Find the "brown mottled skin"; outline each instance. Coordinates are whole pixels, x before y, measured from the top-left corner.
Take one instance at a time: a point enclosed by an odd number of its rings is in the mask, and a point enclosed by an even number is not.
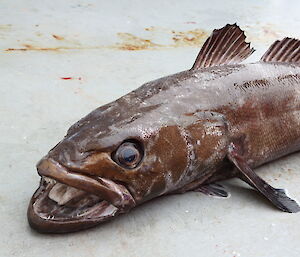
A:
[[[81,185],[79,180],[72,180],[67,173],[81,175],[84,182],[84,177],[96,179],[104,178],[124,187],[129,191],[124,193],[132,196],[127,211],[136,205],[164,194],[187,191],[208,183],[232,177],[237,175],[227,157],[230,142],[242,142],[242,155],[249,166],[253,168],[300,149],[300,66],[295,64],[258,62],[253,64],[240,64],[217,66],[185,71],[150,82],[113,102],[98,108],[72,126],[63,140],[52,149],[38,164],[39,175],[52,178],[60,182],[86,191],[93,194],[108,194],[104,198],[117,206],[123,196],[111,196],[109,190],[99,189],[93,183]],[[32,199],[28,212],[30,225],[41,232],[71,232],[92,226],[113,217],[111,216],[96,221],[67,217],[64,221],[47,220],[39,216],[34,210],[33,206],[40,193],[38,192]],[[136,168],[126,169],[112,159],[112,155],[121,144],[128,140],[138,141],[144,149],[143,159]],[[125,212],[121,207],[116,214]],[[60,169],[67,174],[59,173]]]

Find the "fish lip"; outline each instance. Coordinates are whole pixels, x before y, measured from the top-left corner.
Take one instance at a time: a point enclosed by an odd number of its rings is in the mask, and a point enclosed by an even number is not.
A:
[[[73,187],[96,195],[100,195],[103,199],[109,202],[115,206],[123,210],[129,209],[133,208],[136,204],[134,199],[131,194],[126,187],[111,180],[98,177],[92,177],[78,173],[70,171],[65,167],[54,160],[50,158],[43,158],[37,165],[37,170],[39,175],[51,178],[56,180],[62,183]]]
[[[128,212],[132,208],[135,206],[135,201],[126,187],[110,180],[102,178],[95,178],[80,174],[70,172],[69,170],[52,159],[44,158],[37,165],[38,174],[42,177],[39,187],[34,194],[31,199],[28,207],[27,216],[29,224],[32,228],[42,233],[63,233],[72,232],[85,229],[91,227],[108,220],[122,213]],[[66,217],[69,219],[52,219],[39,212],[38,204],[43,204],[43,199],[47,198],[50,191],[57,182],[85,191],[86,193],[101,197],[99,201],[100,208],[103,201],[105,205],[105,211],[107,207],[111,213],[107,213],[103,216],[97,216],[92,218],[80,217]],[[53,179],[53,184],[46,181],[45,177]]]
[[[122,212],[118,209],[110,215],[103,217],[95,218],[91,219],[83,218],[75,218],[67,220],[54,220],[43,217],[36,209],[36,205],[38,205],[40,200],[47,197],[47,193],[51,190],[51,186],[47,189],[45,185],[43,185],[43,179],[42,177],[40,187],[36,191],[32,197],[29,204],[27,212],[27,217],[30,227],[37,231],[41,233],[67,233],[74,232],[92,227],[109,220],[121,213]]]

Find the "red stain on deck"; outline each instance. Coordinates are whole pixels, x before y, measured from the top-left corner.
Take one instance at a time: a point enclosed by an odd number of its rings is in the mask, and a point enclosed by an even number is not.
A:
[[[76,77],[78,78],[74,77],[61,77],[62,80],[69,80],[73,79],[82,80],[82,77]]]

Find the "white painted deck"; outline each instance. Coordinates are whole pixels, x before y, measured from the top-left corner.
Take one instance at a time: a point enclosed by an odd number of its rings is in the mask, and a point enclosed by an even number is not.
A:
[[[0,246],[0,256],[62,257],[114,257],[118,256],[143,257],[203,256],[208,257],[267,257],[300,257],[300,214],[289,214],[278,211],[255,192],[237,180],[226,182],[232,197],[224,200],[211,198],[199,193],[188,193],[160,198],[137,208],[130,213],[93,229],[66,235],[41,235],[30,229],[26,219],[26,211],[29,200],[38,185],[39,178],[35,170],[35,163],[62,138],[69,126],[95,108],[116,98],[136,88],[144,82],[191,67],[203,41],[212,29],[221,27],[227,23],[237,22],[246,33],[257,50],[248,61],[256,61],[274,40],[287,36],[300,38],[299,30],[300,22],[299,14],[300,2],[279,0],[231,1],[170,1],[166,0],[140,1],[90,1],[63,1],[3,0],[0,7],[0,148],[1,152],[0,193],[0,219],[1,223]],[[274,186],[287,188],[292,196],[300,199],[300,154],[295,154],[260,168],[260,174]]]

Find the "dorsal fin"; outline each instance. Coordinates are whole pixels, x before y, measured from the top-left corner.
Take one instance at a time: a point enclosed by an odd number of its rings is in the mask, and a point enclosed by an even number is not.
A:
[[[300,63],[300,40],[287,37],[280,41],[278,40],[273,43],[263,56],[262,55],[261,61],[266,62],[274,62],[295,63]]]
[[[209,38],[205,42],[200,51],[192,68],[192,70],[201,68],[227,64],[233,64],[240,63],[252,54],[255,50],[252,48],[250,48],[250,43],[246,43],[245,40],[246,37],[243,31],[235,24],[227,24],[226,26],[220,29],[214,30]]]

